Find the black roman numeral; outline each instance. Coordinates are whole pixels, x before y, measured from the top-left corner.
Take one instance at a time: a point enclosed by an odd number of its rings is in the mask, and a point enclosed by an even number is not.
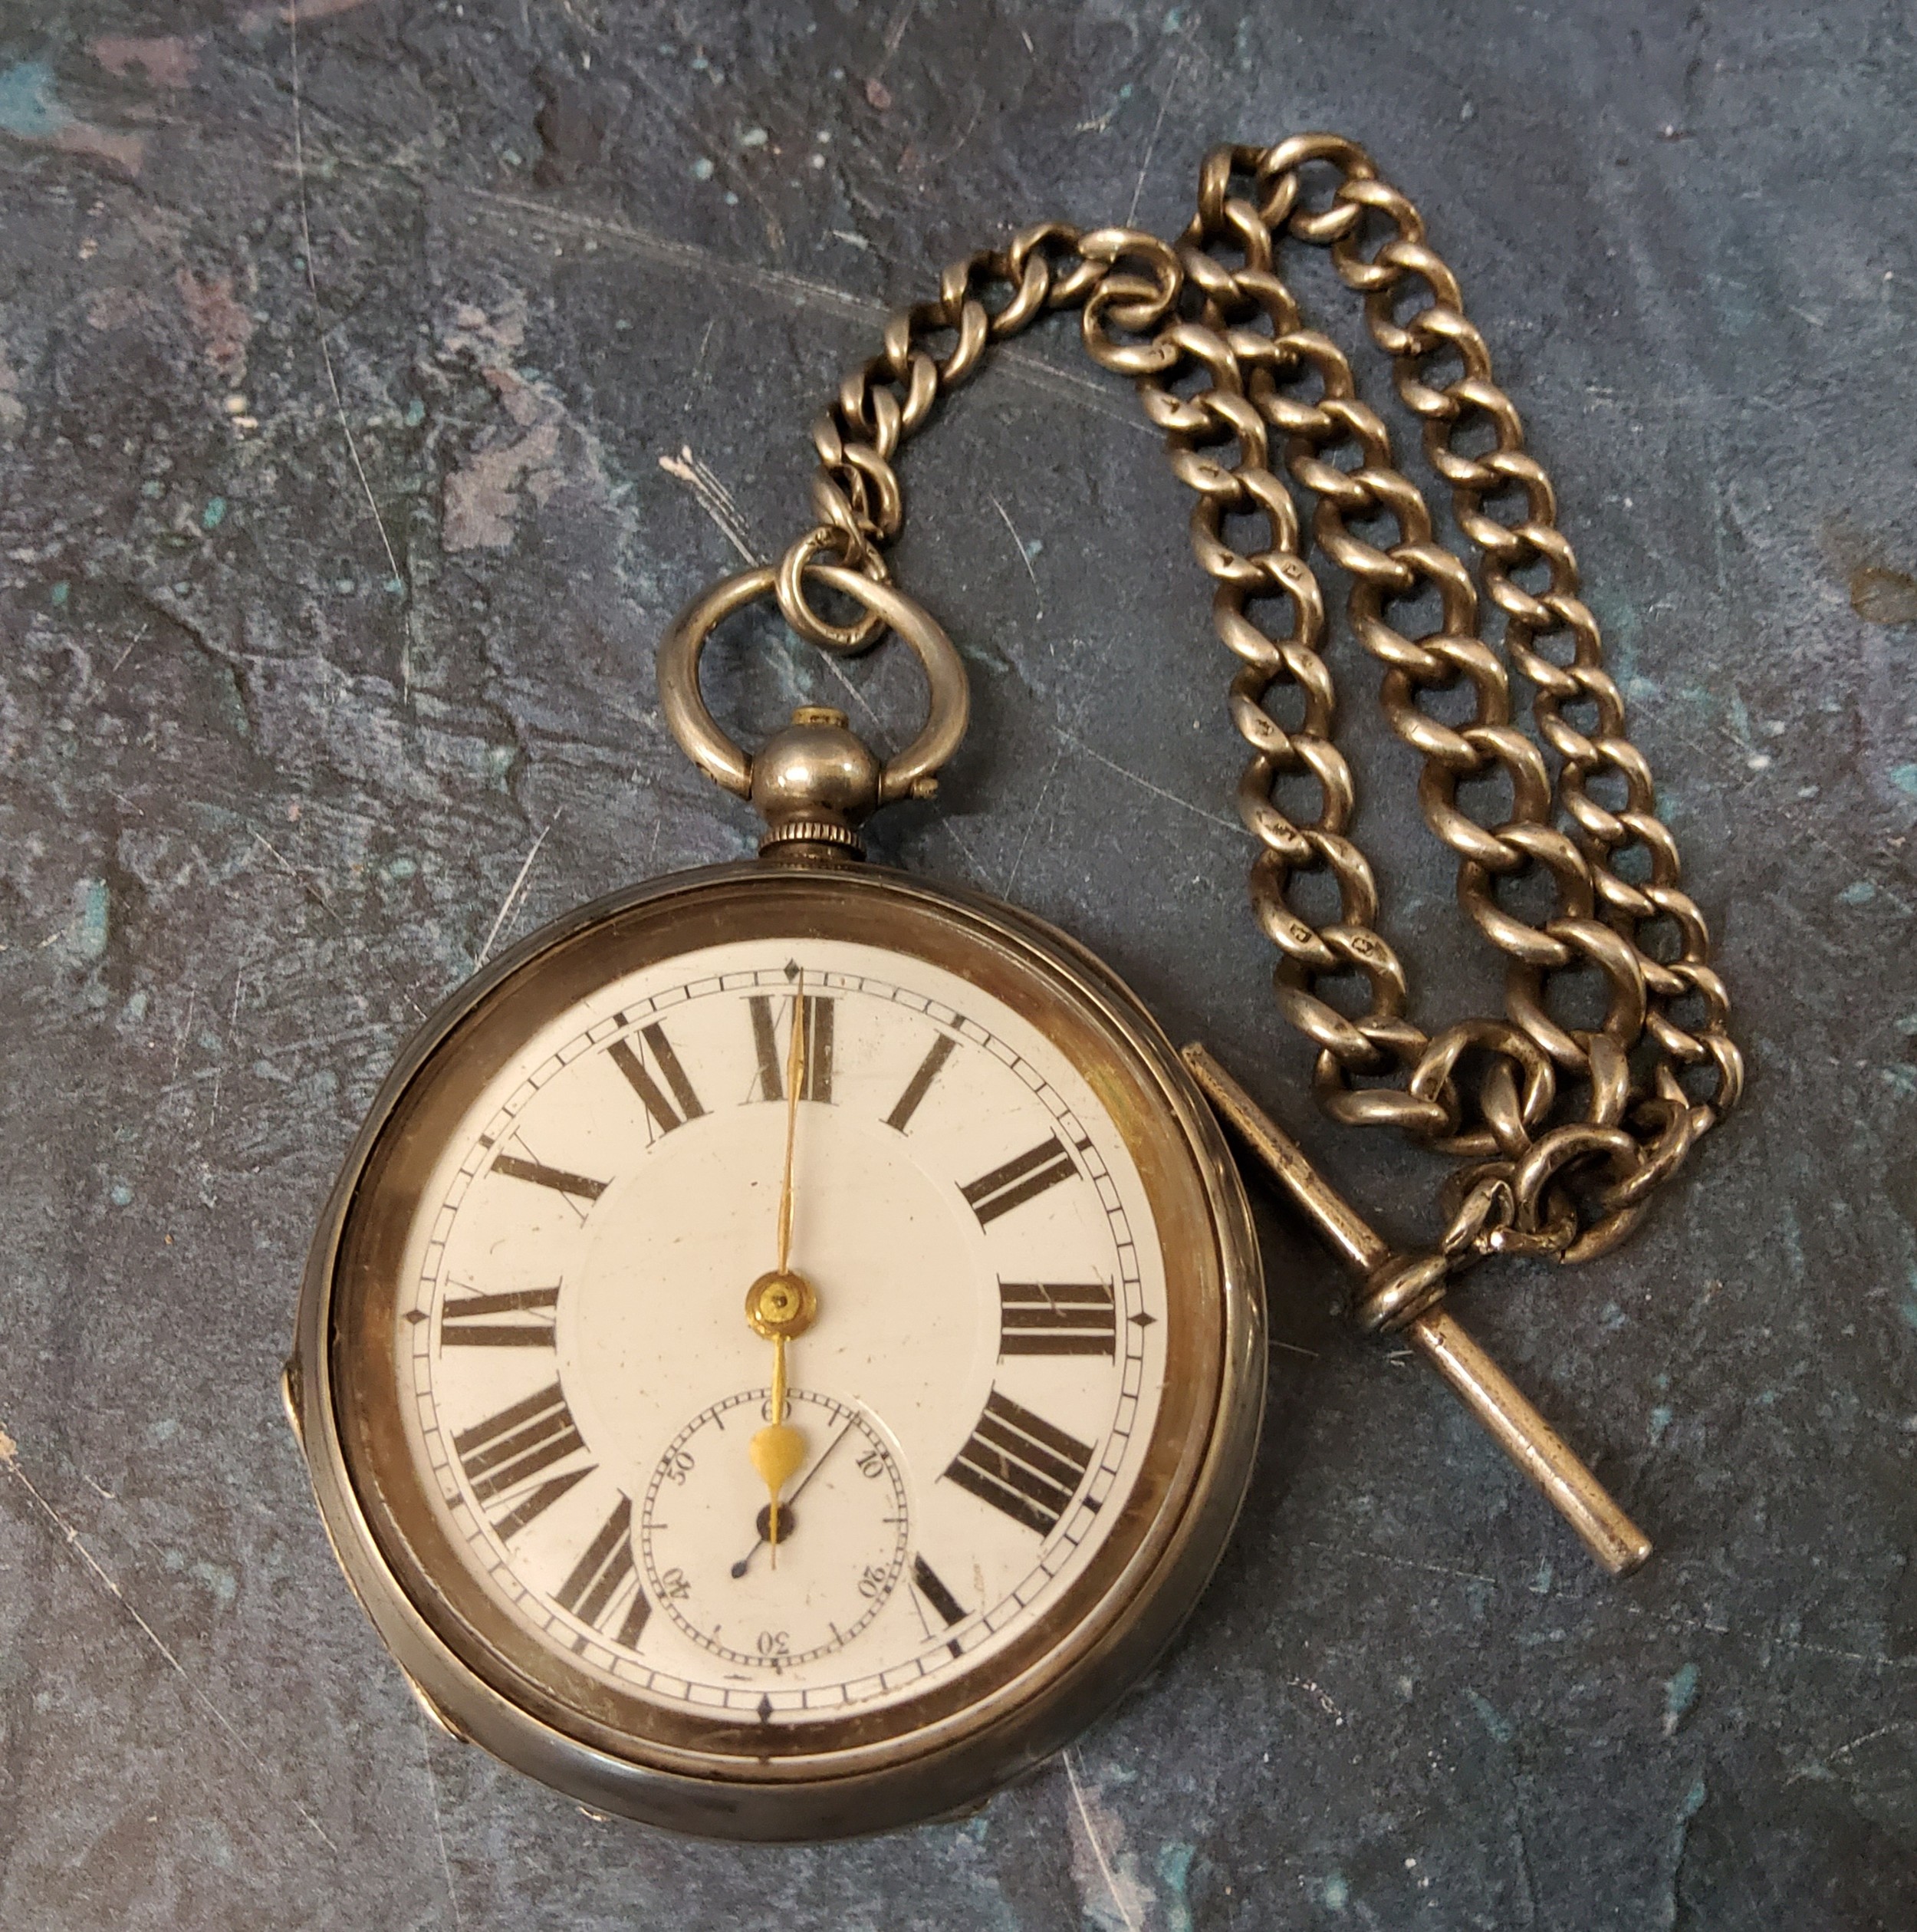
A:
[[[1049,1136],[1038,1145],[962,1187],[962,1191],[982,1226],[1014,1210],[1077,1172],[1070,1155],[1055,1137]]]
[[[489,1295],[468,1294],[446,1304],[441,1318],[442,1346],[554,1346],[557,1286]],[[493,1317],[527,1316],[531,1318],[495,1320]]]
[[[1115,1306],[1113,1286],[1103,1282],[1079,1283],[1001,1282],[1001,1356],[1115,1355]]]
[[[516,1155],[502,1154],[495,1158],[492,1172],[550,1188],[565,1196],[590,1203],[595,1201],[605,1192],[607,1183]]]
[[[921,1555],[912,1558],[912,1582],[918,1584],[918,1592],[937,1612],[948,1631],[955,1623],[963,1623],[971,1612],[945,1586],[945,1578]],[[958,1638],[949,1636],[944,1645],[954,1657],[958,1656]]]
[[[556,1601],[583,1622],[602,1628],[602,1618],[630,1581],[636,1582],[636,1569],[630,1546],[630,1501],[623,1496],[556,1595]],[[621,1647],[635,1647],[650,1614],[650,1605],[643,1588],[636,1588],[614,1639]]]
[[[662,1027],[656,1022],[641,1029],[639,1036],[650,1054],[672,1093],[669,1099],[626,1038],[615,1040],[607,1050],[643,1103],[652,1123],[660,1134],[668,1133],[705,1111]]]
[[[827,1104],[832,1103],[835,998],[804,993],[794,996],[807,1030],[801,1099]],[[784,1075],[787,1057],[778,1044],[773,995],[748,996],[758,1068],[759,1098],[771,1102],[785,1099]]]
[[[533,1489],[492,1526],[502,1542],[509,1540],[592,1472],[590,1466],[551,1478]]]
[[[584,1446],[557,1381],[547,1387],[455,1437],[453,1445],[476,1499],[482,1503],[517,1488]],[[508,1540],[590,1473],[587,1467],[547,1479],[492,1526],[502,1541]]]
[[[962,1621],[968,1614],[921,1554],[914,1555],[913,1581],[949,1628]]]
[[[975,1430],[943,1475],[1018,1522],[1046,1536],[1054,1529],[1090,1464],[1093,1450],[994,1389]]]
[[[885,1124],[903,1133],[958,1043],[950,1035],[939,1034],[910,1079]]]
[[[968,1614],[948,1587],[929,1565],[922,1555],[915,1554],[912,1578],[921,1595],[937,1613],[948,1628],[963,1621]],[[953,1656],[962,1654],[962,1647],[955,1639],[948,1639],[947,1647]]]

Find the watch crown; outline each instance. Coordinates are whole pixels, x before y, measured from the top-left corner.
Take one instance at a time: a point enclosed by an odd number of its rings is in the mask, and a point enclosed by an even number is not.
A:
[[[879,804],[881,767],[876,755],[850,727],[846,713],[828,706],[804,706],[794,710],[790,723],[773,736],[751,762],[751,798],[768,824],[760,850],[797,843],[824,844],[860,854],[863,849],[856,828]]]

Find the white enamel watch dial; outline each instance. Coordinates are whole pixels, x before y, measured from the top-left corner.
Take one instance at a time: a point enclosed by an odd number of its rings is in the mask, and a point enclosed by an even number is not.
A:
[[[688,887],[531,950],[447,1031],[402,1083],[316,1267],[344,1485],[365,1512],[335,1542],[403,1660],[445,1715],[509,1756],[515,1711],[564,1739],[641,1769],[569,1782],[602,1802],[686,1823],[672,1780],[732,1781],[748,1789],[741,1835],[823,1830],[821,1805],[876,1778],[896,1809],[930,1810],[1007,1776],[1021,1756],[1005,1739],[1123,1688],[1094,1668],[1101,1646],[1156,1647],[1208,1565],[1241,1486],[1257,1391],[1245,1381],[1243,1210],[1097,987],[938,896],[878,877],[754,871]],[[812,1303],[784,1347],[783,1410],[774,1414],[774,1345],[747,1318],[748,1291],[780,1260],[781,1210],[789,1211],[789,1266]],[[790,1449],[769,1489],[761,1438]]]

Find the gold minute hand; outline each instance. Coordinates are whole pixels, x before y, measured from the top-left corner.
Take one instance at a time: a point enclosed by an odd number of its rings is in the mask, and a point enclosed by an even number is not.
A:
[[[780,1492],[804,1462],[807,1448],[803,1432],[787,1420],[786,1341],[808,1327],[817,1311],[817,1296],[810,1283],[790,1269],[796,1137],[799,1101],[805,1071],[806,1003],[801,975],[794,986],[786,1081],[786,1135],[778,1223],[778,1253],[775,1269],[755,1282],[746,1298],[746,1318],[755,1332],[774,1341],[774,1353],[768,1422],[750,1439],[748,1453],[769,1494],[767,1536],[774,1568],[780,1535]]]
[[[783,1170],[778,1212],[776,1272],[782,1275],[788,1271],[793,1217],[794,1161],[799,1100],[806,1071],[806,1007],[801,973],[794,986],[787,1071],[786,1123]]]

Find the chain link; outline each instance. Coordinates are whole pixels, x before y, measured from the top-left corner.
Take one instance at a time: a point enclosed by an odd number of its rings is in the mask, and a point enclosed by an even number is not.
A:
[[[871,640],[823,620],[803,597],[804,566],[824,552],[880,579],[905,513],[896,459],[945,393],[975,374],[989,347],[1059,308],[1077,308],[1084,348],[1100,366],[1131,379],[1179,478],[1196,495],[1190,529],[1198,562],[1215,581],[1214,624],[1239,666],[1228,691],[1232,721],[1251,752],[1237,792],[1240,816],[1261,848],[1249,881],[1255,918],[1281,956],[1274,979],[1280,1009],[1317,1049],[1313,1084],[1321,1106],[1343,1123],[1394,1126],[1460,1161],[1440,1197],[1447,1224],[1432,1250],[1400,1257],[1367,1288],[1358,1316],[1368,1327],[1399,1327],[1434,1304],[1453,1270],[1490,1252],[1530,1252],[1578,1262],[1609,1250],[1740,1093],[1743,1071],[1703,916],[1680,887],[1679,854],[1626,720],[1547,478],[1416,209],[1350,141],[1311,133],[1268,148],[1219,147],[1203,162],[1195,215],[1176,246],[1139,230],[1038,225],[946,269],[936,298],[894,314],[878,355],[850,375],[815,424],[814,528],[788,552],[778,587],[784,614],[803,636],[837,650]],[[1301,539],[1298,499],[1310,505],[1310,545],[1344,574],[1350,632],[1383,668],[1379,700],[1391,729],[1424,760],[1417,795],[1428,827],[1457,856],[1459,903],[1508,962],[1504,1019],[1466,1019],[1429,1035],[1408,1018],[1406,970],[1383,933],[1372,868],[1350,836],[1353,775],[1337,745],[1323,594]],[[1343,354],[1304,321],[1274,260],[1284,235],[1328,248],[1339,277],[1353,291],[1478,561],[1475,571],[1437,538],[1424,494],[1396,465],[1387,423],[1359,399]],[[1596,1027],[1578,1027],[1552,1012],[1554,981],[1594,976],[1606,1007]],[[1316,923],[1294,902],[1294,881],[1328,874],[1340,900],[1337,917]],[[1482,782],[1509,793],[1500,821],[1487,824],[1460,804],[1460,784]],[[1553,910],[1535,923],[1512,907],[1509,887],[1541,874]],[[1513,726],[1512,670],[1528,685],[1537,740]],[[1468,722],[1445,723],[1423,701],[1457,692],[1471,701]],[[1316,789],[1316,816],[1299,816],[1276,795],[1300,782]],[[1264,548],[1238,548],[1230,519],[1262,520]],[[1435,606],[1436,627],[1416,636],[1399,627],[1412,605]],[[1499,650],[1480,638],[1481,599],[1502,618]],[[1276,634],[1252,611],[1276,602],[1287,627]],[[1337,981],[1363,987],[1358,1000],[1333,1002]]]

